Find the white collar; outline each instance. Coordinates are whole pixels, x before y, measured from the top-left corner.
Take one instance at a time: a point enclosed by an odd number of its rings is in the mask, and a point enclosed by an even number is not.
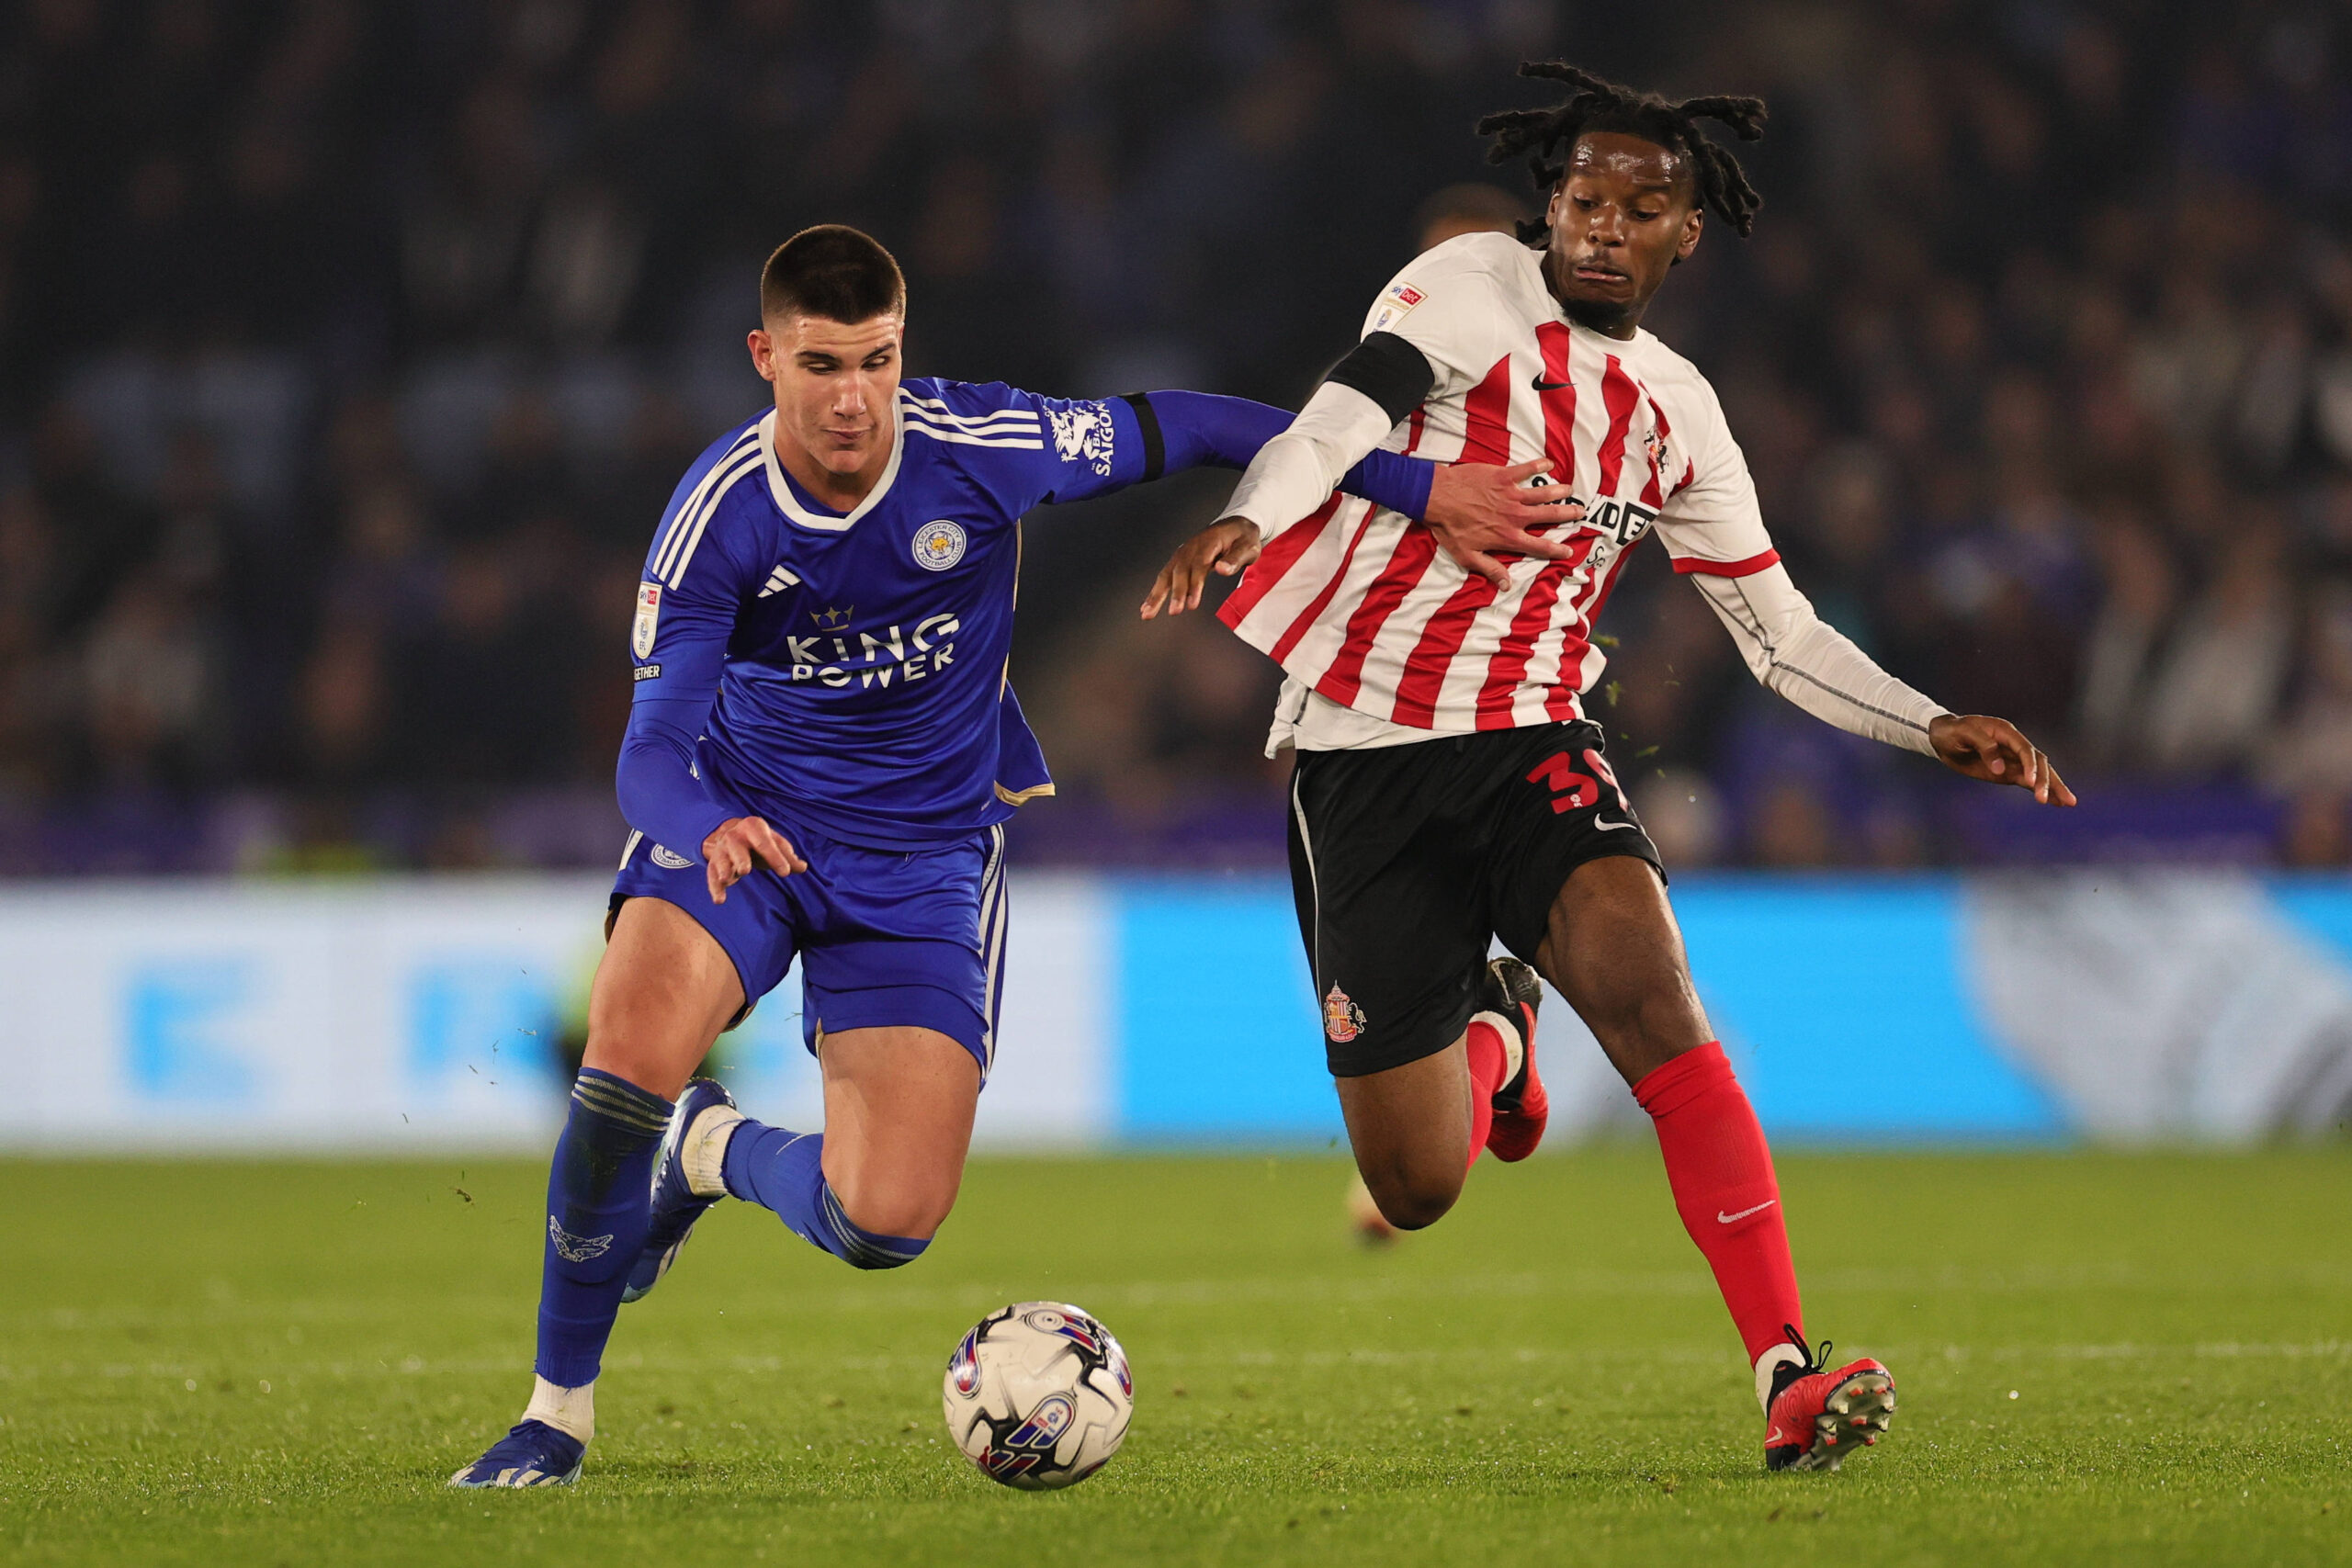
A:
[[[846,532],[882,500],[891,488],[899,470],[904,449],[904,433],[898,398],[892,399],[893,441],[889,460],[876,485],[852,512],[841,516],[812,511],[799,501],[783,471],[776,454],[775,434],[776,410],[771,408],[759,423],[758,430],[768,487],[774,502],[788,519],[806,527],[831,532]]]

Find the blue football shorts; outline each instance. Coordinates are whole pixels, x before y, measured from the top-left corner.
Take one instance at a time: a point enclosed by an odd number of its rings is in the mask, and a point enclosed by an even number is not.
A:
[[[724,905],[711,901],[703,863],[631,833],[608,906],[613,915],[628,897],[654,897],[685,910],[715,938],[735,964],[747,1002],[730,1028],[785,977],[797,953],[803,968],[803,1038],[813,1055],[823,1034],[866,1027],[924,1027],[949,1035],[972,1054],[985,1080],[992,1065],[1009,915],[1001,825],[942,846],[909,852],[851,845],[762,812],[808,865],[787,877],[759,868],[729,888]]]

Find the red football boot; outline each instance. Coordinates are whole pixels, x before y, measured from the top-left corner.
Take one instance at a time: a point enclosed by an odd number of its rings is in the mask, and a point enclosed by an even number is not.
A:
[[[1533,1153],[1541,1143],[1548,1119],[1548,1099],[1535,1066],[1536,1012],[1542,998],[1542,983],[1532,968],[1515,958],[1504,957],[1489,962],[1478,998],[1478,1011],[1495,1013],[1517,1034],[1523,1051],[1521,1070],[1494,1096],[1492,1119],[1485,1146],[1499,1160],[1515,1163]]]
[[[1830,1371],[1825,1366],[1832,1346],[1825,1340],[1816,1356],[1792,1326],[1783,1325],[1790,1340],[1806,1358],[1803,1363],[1783,1363],[1774,1371],[1764,1450],[1768,1471],[1838,1469],[1846,1454],[1873,1445],[1889,1426],[1897,1403],[1891,1372],[1877,1359],[1865,1358]]]

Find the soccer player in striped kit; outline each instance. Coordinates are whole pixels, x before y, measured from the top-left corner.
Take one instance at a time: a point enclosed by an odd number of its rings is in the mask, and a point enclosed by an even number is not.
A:
[[[1713,1269],[1753,1366],[1770,1469],[1828,1467],[1885,1429],[1896,1402],[1891,1374],[1872,1359],[1834,1368],[1807,1346],[1776,1179],[1758,1123],[1699,1004],[1654,848],[1624,796],[1581,703],[1604,664],[1592,625],[1630,551],[1652,532],[1724,624],[1759,682],[1822,719],[2064,807],[2075,798],[2042,753],[2004,719],[1953,715],[1886,673],[1815,614],[1773,550],[1745,462],[1706,378],[1639,325],[1648,301],[1714,215],[1746,235],[1760,201],[1730,152],[1701,132],[1707,118],[1754,140],[1766,112],[1757,98],[1666,99],[1618,86],[1563,62],[1522,70],[1571,85],[1566,102],[1482,120],[1496,162],[1528,152],[1548,210],[1516,236],[1477,232],[1444,242],[1410,263],[1375,299],[1359,345],[1249,468],[1222,520],[1182,547],[1157,581],[1143,615],[1194,608],[1208,575],[1243,573],[1219,615],[1286,672],[1268,752],[1295,750],[1290,845],[1295,890],[1338,1092],[1363,1179],[1384,1217],[1400,1228],[1424,1227],[1449,1211],[1479,1149],[1520,1160],[1541,1141],[1548,1108],[1532,1056],[1539,973],[1577,1010],[1654,1121],[1679,1215]],[[1331,491],[1338,473],[1381,447],[1442,460],[1502,465],[1581,509],[1529,534],[1425,525]],[[1517,957],[1487,960],[1496,937]]]

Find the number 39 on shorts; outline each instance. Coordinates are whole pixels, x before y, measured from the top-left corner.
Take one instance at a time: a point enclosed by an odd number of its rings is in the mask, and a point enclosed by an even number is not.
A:
[[[1591,807],[1600,802],[1605,789],[1621,809],[1630,809],[1619,783],[1598,748],[1585,748],[1579,755],[1565,750],[1543,760],[1526,776],[1526,782],[1541,784],[1553,794],[1552,809],[1555,815]]]

